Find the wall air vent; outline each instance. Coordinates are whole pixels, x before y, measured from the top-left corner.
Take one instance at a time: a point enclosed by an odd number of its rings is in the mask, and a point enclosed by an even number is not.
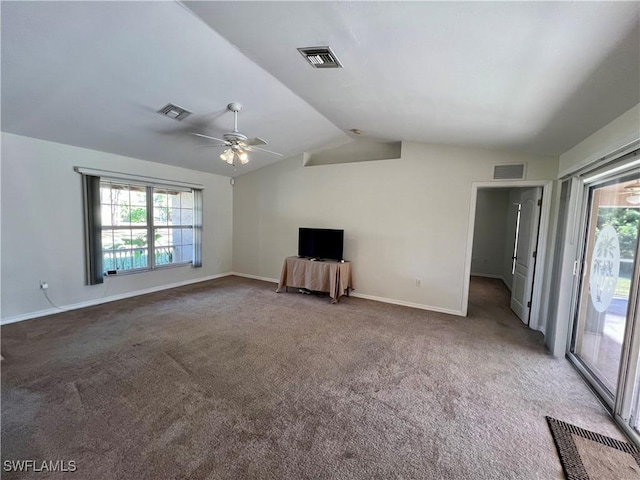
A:
[[[493,176],[493,180],[521,180],[525,179],[526,164],[502,164],[500,165],[494,165]]]
[[[156,112],[160,114],[176,120],[180,121],[187,117],[192,113],[176,105],[169,103]]]
[[[314,68],[342,68],[342,65],[329,46],[319,46],[317,47],[312,47],[298,48],[298,50]]]

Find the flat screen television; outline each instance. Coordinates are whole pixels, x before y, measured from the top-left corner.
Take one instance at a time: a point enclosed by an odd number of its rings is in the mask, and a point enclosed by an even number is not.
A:
[[[299,228],[298,256],[320,259],[343,260],[343,248],[344,230],[308,228]]]

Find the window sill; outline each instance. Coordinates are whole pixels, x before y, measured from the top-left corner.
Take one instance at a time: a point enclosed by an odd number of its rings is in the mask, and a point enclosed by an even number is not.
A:
[[[112,277],[129,275],[170,269],[188,266],[191,266],[194,262],[191,261],[187,262],[174,263],[165,265],[160,265],[153,268],[144,268],[116,271],[116,273],[107,273],[103,274],[103,277]]]

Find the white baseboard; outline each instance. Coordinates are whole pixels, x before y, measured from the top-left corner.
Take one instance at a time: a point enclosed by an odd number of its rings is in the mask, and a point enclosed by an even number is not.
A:
[[[53,308],[7,318],[0,320],[0,325],[4,325],[78,309],[142,295],[187,285],[220,278],[231,275],[274,283],[279,283],[278,279],[271,278],[236,272],[229,272],[184,281],[135,291],[63,306],[58,309]],[[421,304],[392,299],[359,293],[351,291],[350,296],[418,309],[459,316],[463,316],[462,312],[458,310],[447,309]]]
[[[436,312],[462,316],[462,311],[445,309],[437,307],[392,299],[370,295],[359,293],[352,290],[349,296],[392,304]],[[231,274],[237,276],[253,279],[279,284],[279,279],[271,278],[236,272],[232,272]]]
[[[381,297],[358,293],[352,290],[349,296],[392,304],[436,312],[450,314],[458,316],[462,316],[462,312],[458,310],[443,309],[443,308],[409,302],[397,300]],[[279,280],[277,279],[236,272],[232,272],[231,274],[237,276],[253,279],[279,284]]]
[[[142,295],[187,285],[229,276],[232,272],[212,275],[198,278],[149,288],[110,296],[62,306],[58,308],[52,308],[6,318],[0,320],[0,325],[5,325],[18,322],[41,317],[61,313],[67,311],[79,309]]]
[[[237,272],[231,272],[230,275],[238,276],[246,278],[264,281],[278,284],[279,283],[279,279],[270,278],[268,277],[264,277],[248,274]]]
[[[351,291],[350,296],[386,303],[414,308],[418,309],[459,316],[464,316],[461,310],[448,309],[427,305],[381,297],[365,294],[354,292],[356,291]]]

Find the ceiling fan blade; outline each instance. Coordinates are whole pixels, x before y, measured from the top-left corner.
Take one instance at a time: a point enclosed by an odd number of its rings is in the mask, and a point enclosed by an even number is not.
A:
[[[268,144],[267,143],[264,139],[257,137],[253,138],[250,138],[243,142],[242,143],[247,146],[264,145]]]
[[[203,145],[193,147],[195,148],[202,148],[219,147],[228,147],[228,145],[226,144],[210,144],[208,145]]]
[[[221,142],[224,142],[225,145],[230,145],[229,143],[222,139],[198,133],[193,132],[189,132],[193,135]]]
[[[284,155],[282,154],[268,150],[259,147],[251,146],[246,148],[246,149],[250,151],[255,150],[264,152],[282,157]]]

